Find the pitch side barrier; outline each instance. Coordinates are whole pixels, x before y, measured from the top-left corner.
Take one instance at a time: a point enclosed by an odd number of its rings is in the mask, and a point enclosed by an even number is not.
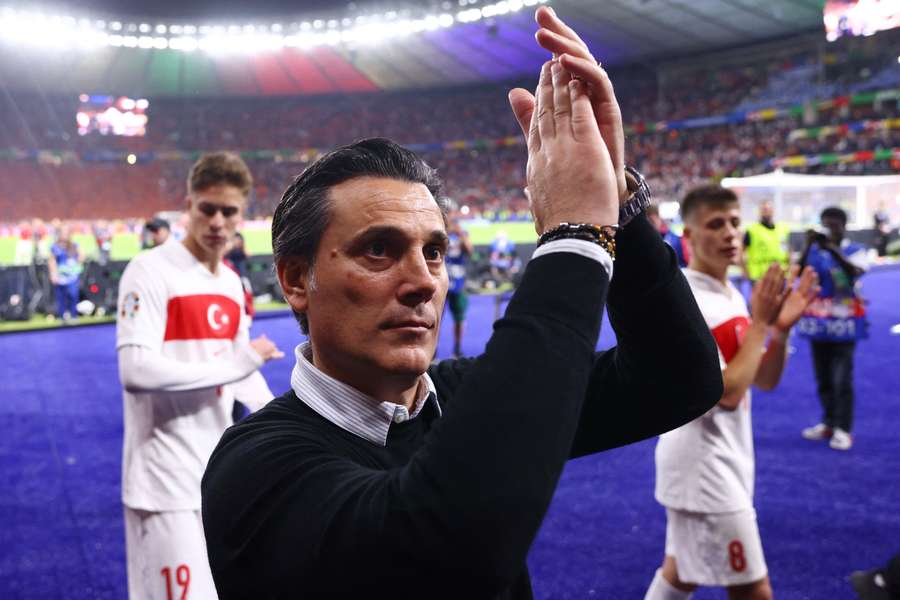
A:
[[[27,321],[38,315],[54,314],[56,302],[46,263],[38,263],[29,265],[0,267],[0,321]],[[128,261],[86,261],[80,282],[80,299],[90,301],[93,315],[115,316],[119,281]],[[275,273],[271,255],[255,255],[248,257],[246,276],[256,297],[267,296],[275,302],[282,297]],[[489,266],[490,247],[486,245],[476,245],[474,255],[467,268],[468,286],[470,293],[495,294]],[[534,244],[516,244],[516,254],[520,265],[519,272],[523,271],[535,248]],[[875,230],[848,231],[848,237],[869,247],[873,246]],[[805,238],[803,230],[790,233],[789,243],[792,251],[801,251]],[[873,269],[900,268],[900,262],[890,261],[875,265]],[[891,242],[898,240],[898,232],[893,230],[890,237]]]

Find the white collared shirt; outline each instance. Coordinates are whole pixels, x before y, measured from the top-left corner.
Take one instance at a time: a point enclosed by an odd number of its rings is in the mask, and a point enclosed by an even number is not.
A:
[[[427,372],[422,374],[412,415],[405,406],[378,400],[321,372],[312,362],[312,348],[308,341],[295,348],[296,363],[291,376],[291,385],[296,396],[318,414],[342,429],[378,445],[386,446],[390,423],[401,423],[417,417],[429,399],[434,403],[439,416],[441,412],[434,384]],[[549,242],[534,252],[532,258],[556,252],[572,252],[600,262],[611,280],[613,269],[613,262],[609,254],[600,246],[591,242],[574,239],[564,239]]]
[[[440,416],[441,410],[437,400],[436,389],[427,372],[423,373],[412,413],[403,405],[378,400],[320,371],[312,362],[312,349],[309,341],[297,346],[295,350],[296,362],[291,378],[291,386],[297,397],[324,418],[345,430],[375,444],[386,446],[390,423],[401,423],[418,416],[429,399],[433,402]]]

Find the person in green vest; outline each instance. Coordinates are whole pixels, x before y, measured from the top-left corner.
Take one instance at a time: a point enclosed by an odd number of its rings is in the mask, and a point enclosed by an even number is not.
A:
[[[744,262],[743,266],[744,276],[753,284],[762,277],[772,262],[780,263],[786,271],[789,263],[788,238],[790,231],[788,225],[774,222],[774,209],[771,201],[764,201],[760,206],[760,216],[759,221],[748,225],[744,238]]]

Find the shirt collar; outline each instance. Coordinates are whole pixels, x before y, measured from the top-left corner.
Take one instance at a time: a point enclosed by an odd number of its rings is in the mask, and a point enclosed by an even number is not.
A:
[[[714,291],[730,294],[732,287],[729,280],[724,283],[716,278],[703,272],[692,269],[686,267],[682,269],[685,276],[692,281],[693,284]]]
[[[341,428],[368,441],[385,447],[391,423],[401,423],[418,416],[428,400],[432,400],[439,415],[441,411],[437,398],[436,387],[427,372],[422,375],[413,411],[411,415],[405,406],[378,400],[320,371],[312,362],[312,348],[308,341],[297,346],[295,350],[296,363],[291,376],[291,387],[298,398],[321,416]]]

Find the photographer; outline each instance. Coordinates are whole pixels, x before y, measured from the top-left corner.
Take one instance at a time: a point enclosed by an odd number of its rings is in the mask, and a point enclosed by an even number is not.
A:
[[[822,422],[802,430],[803,437],[810,440],[829,440],[830,448],[838,450],[850,450],[853,442],[850,434],[853,420],[853,357],[857,340],[866,337],[865,304],[857,288],[858,278],[868,270],[867,251],[864,246],[845,238],[847,215],[841,208],[829,207],[821,213],[820,220],[827,233],[809,229],[800,261],[801,266],[810,265],[817,271],[821,288],[817,298],[812,302],[798,324],[798,332],[810,339],[819,397],[823,408]]]

